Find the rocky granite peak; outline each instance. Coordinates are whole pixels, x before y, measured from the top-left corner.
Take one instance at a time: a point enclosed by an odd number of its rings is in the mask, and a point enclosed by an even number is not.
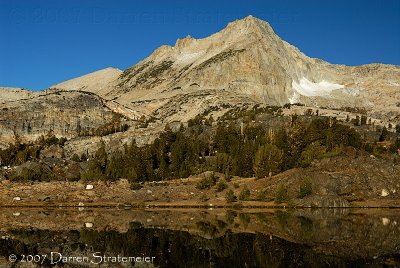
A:
[[[190,43],[194,40],[189,34],[188,36],[182,39],[178,39],[175,46],[178,48],[182,48],[187,46],[191,44]]]

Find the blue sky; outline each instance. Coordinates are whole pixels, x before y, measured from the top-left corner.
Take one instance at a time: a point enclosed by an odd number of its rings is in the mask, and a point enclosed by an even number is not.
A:
[[[188,1],[129,1],[115,0],[111,1],[77,0],[0,0],[0,86],[21,87],[37,90],[44,89],[53,84],[110,66],[125,69],[146,57],[156,48],[164,44],[173,45],[177,39],[190,35],[196,38],[203,38],[224,28],[230,21],[252,15],[269,22],[280,37],[297,47],[309,56],[323,59],[333,63],[356,65],[376,62],[400,65],[400,0],[334,0],[291,0],[270,1],[240,0],[220,1],[216,0]]]

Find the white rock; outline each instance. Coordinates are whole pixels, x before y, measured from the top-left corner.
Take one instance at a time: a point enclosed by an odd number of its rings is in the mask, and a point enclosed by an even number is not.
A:
[[[385,226],[389,224],[390,223],[390,219],[386,218],[382,218],[382,224]]]
[[[382,189],[381,196],[384,197],[385,197],[389,195],[389,191],[385,189]]]
[[[89,190],[95,189],[94,188],[94,186],[89,184],[85,186],[87,187],[84,189]]]
[[[85,225],[86,228],[91,228],[95,225],[94,224],[90,222],[86,222]]]
[[[20,216],[20,213],[18,212],[14,213],[13,212],[13,216]]]
[[[79,202],[78,206],[84,206],[84,203],[83,202]]]
[[[15,197],[14,196],[13,201],[20,201],[22,199],[19,197]]]

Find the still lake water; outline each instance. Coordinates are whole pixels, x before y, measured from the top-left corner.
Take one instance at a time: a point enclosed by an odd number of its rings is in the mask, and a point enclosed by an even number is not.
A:
[[[400,210],[390,209],[308,209],[283,210],[251,209],[230,210],[222,209],[151,209],[141,210],[99,209],[58,209],[0,208],[0,267],[208,267],[400,267]]]

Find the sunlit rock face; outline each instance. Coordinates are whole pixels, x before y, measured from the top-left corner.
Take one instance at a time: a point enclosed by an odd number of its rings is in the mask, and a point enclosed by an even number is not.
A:
[[[37,92],[24,98],[6,102],[0,105],[0,136],[1,144],[5,144],[14,142],[18,139],[24,142],[36,141],[41,135],[45,136],[51,133],[59,137],[66,137],[68,138],[77,137],[80,131],[96,128],[111,120],[114,112],[103,106],[101,98],[95,95],[81,92],[65,92],[39,93]]]

